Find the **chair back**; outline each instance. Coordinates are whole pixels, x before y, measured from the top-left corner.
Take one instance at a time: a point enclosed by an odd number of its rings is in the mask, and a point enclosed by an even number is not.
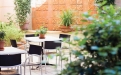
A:
[[[25,37],[34,37],[39,36],[39,34],[38,34],[35,36],[35,34],[26,34]]]
[[[56,49],[57,47],[61,47],[61,41],[59,40],[57,41],[45,41],[45,46],[44,44],[45,49]]]
[[[10,39],[10,44],[11,42],[12,47],[17,47],[17,43],[16,40],[12,39]]]
[[[59,38],[66,39],[68,40],[66,41],[70,41],[70,35],[66,34],[61,34],[60,33]]]
[[[35,34],[26,34],[25,37],[34,37],[39,36],[39,34],[38,34],[35,36]],[[32,41],[27,41],[30,42]]]
[[[43,51],[42,46],[34,45],[30,44],[29,50],[28,53],[31,54],[35,54],[39,55],[43,54]]]

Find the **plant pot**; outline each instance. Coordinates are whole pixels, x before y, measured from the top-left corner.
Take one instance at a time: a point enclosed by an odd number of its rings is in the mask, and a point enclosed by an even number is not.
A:
[[[24,24],[20,26],[21,30],[28,30],[29,23],[28,22],[24,23]]]
[[[71,26],[60,26],[60,30],[65,33],[70,32],[73,30],[69,27]]]
[[[39,38],[41,39],[45,39],[45,34],[39,34]]]
[[[4,49],[4,44],[5,42],[4,41],[0,41],[0,51],[3,51]]]

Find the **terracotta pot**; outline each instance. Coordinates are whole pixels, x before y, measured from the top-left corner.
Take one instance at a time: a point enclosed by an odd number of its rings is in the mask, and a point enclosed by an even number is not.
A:
[[[41,39],[45,39],[45,34],[39,34],[39,38]]]
[[[4,41],[0,41],[0,51],[3,51],[4,49],[4,44],[5,42]]]
[[[29,23],[27,23],[29,22],[25,23],[21,26],[20,25],[21,30],[28,30]]]
[[[71,26],[60,26],[60,30],[65,33],[70,32],[73,30],[69,27]]]
[[[65,26],[63,25],[59,27],[62,29],[70,29],[70,26]]]

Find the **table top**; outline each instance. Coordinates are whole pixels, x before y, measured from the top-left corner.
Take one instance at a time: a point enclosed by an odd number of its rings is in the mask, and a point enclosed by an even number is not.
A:
[[[4,47],[4,51],[0,51],[0,55],[1,55],[14,54],[23,54],[27,53],[27,51],[13,47]]]
[[[39,39],[39,37],[26,37],[25,40],[35,42],[39,42],[50,41],[54,41],[61,40],[61,39],[56,37],[50,36],[46,36],[45,39]]]

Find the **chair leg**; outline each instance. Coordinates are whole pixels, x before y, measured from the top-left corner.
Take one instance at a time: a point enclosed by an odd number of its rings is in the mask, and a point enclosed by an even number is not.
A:
[[[24,64],[24,75],[25,75],[26,68]]]
[[[22,75],[22,66],[20,66],[20,75]]]
[[[47,62],[49,63],[49,58],[47,58]]]
[[[45,59],[40,62],[43,63],[45,68],[45,75],[46,73],[46,67],[47,61],[47,57],[48,56],[44,55],[43,54],[42,59]]]
[[[47,60],[47,56],[45,54],[45,75],[46,73],[46,66]]]
[[[57,68],[57,55],[56,57],[56,70]],[[56,52],[57,54],[57,49]]]
[[[61,58],[61,72],[62,70],[62,56]]]
[[[33,57],[31,57],[31,61],[33,62]],[[33,66],[32,65],[31,70],[34,70]]]
[[[31,75],[31,67],[29,65],[30,75]]]
[[[17,70],[17,73],[19,73],[19,67],[18,65],[15,69]],[[11,69],[13,69],[12,67]]]
[[[61,55],[61,59],[60,57],[61,63],[61,72],[62,70],[62,49],[60,51]]]
[[[61,59],[60,60],[61,57],[59,55],[59,63],[58,61],[60,67],[60,63]]]
[[[56,66],[57,64],[57,55],[56,57]]]
[[[29,65],[30,75],[31,75],[31,69]],[[30,58],[28,62],[30,63],[30,59],[31,60]],[[32,61],[33,61],[33,60],[32,59]]]
[[[42,71],[42,63],[41,63],[40,63],[41,75],[43,74]],[[40,61],[41,62],[42,60],[42,56],[41,54]]]
[[[24,75],[27,75],[25,74],[26,70],[26,62],[24,65]],[[29,65],[29,67],[30,75],[31,75],[31,69]],[[28,62],[29,64],[30,62],[30,58]]]

